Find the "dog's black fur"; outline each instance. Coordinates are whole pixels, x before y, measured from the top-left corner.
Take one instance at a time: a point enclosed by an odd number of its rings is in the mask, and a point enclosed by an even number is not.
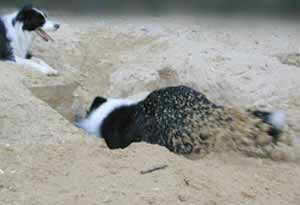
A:
[[[110,149],[122,148],[126,148],[128,146],[132,143],[141,141],[142,129],[142,124],[137,124],[138,113],[138,109],[137,105],[132,105],[128,106],[124,106],[116,109],[109,114],[105,119],[100,129],[103,137],[107,144]]]
[[[88,111],[87,112],[87,116],[89,116],[91,112],[92,112],[102,105],[103,103],[107,102],[107,99],[106,99],[102,97],[96,97],[93,101]]]
[[[10,41],[7,37],[7,31],[4,23],[2,19],[0,17],[0,60],[9,60],[14,61],[14,59],[12,49],[10,46]]]
[[[269,117],[271,114],[271,112],[262,111],[258,110],[255,110],[250,112],[255,116],[259,118],[265,123],[270,125],[271,127],[268,132],[269,134],[269,135],[273,136],[273,142],[276,144],[282,132],[282,130],[275,128],[277,127],[272,126],[272,124],[269,119]]]

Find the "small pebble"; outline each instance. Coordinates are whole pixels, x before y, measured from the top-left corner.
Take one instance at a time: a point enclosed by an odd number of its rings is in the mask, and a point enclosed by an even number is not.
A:
[[[12,174],[14,174],[18,171],[14,170],[11,170],[10,173]]]
[[[187,202],[188,201],[188,197],[184,195],[178,195],[178,197],[179,201],[183,202]]]
[[[111,200],[109,196],[107,196],[105,197],[103,202],[105,203],[109,203]]]
[[[0,174],[5,174],[5,173],[1,168],[0,170]]]
[[[259,137],[258,135],[256,142],[261,145],[266,145],[271,143],[273,138],[271,137],[273,136],[267,135],[260,135]]]
[[[157,187],[153,188],[154,191],[159,191],[161,190]]]
[[[242,195],[247,198],[256,198],[256,194],[255,193],[245,192],[241,192]]]

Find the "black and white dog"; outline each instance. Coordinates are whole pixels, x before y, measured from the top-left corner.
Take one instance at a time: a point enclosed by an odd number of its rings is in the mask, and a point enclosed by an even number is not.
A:
[[[93,135],[104,138],[109,148],[113,149],[120,148],[125,148],[134,142],[146,142],[167,147],[170,151],[181,154],[189,154],[193,152],[197,153],[198,147],[205,149],[205,145],[210,148],[209,144],[215,140],[210,141],[218,132],[227,130],[227,138],[235,136],[232,127],[239,121],[248,127],[243,134],[251,140],[255,134],[260,135],[269,136],[275,144],[282,132],[285,122],[285,114],[283,111],[267,112],[256,110],[252,111],[250,110],[242,114],[247,118],[256,120],[243,121],[228,109],[222,106],[217,105],[211,101],[203,94],[189,87],[183,86],[161,88],[152,92],[144,99],[140,101],[133,101],[124,99],[96,97],[89,109],[85,118],[77,120],[76,125]],[[257,128],[258,125],[264,125],[269,127],[261,131]],[[236,134],[240,135],[239,130]]]
[[[51,21],[47,20],[47,15],[41,10],[31,5],[28,5],[19,10],[19,11],[9,15],[4,16],[0,18],[0,60],[14,62],[18,64],[27,68],[32,68],[43,73],[47,75],[58,75],[58,71],[52,68],[46,63],[42,60],[32,56],[30,52],[31,46],[36,34],[46,41],[54,41],[45,31],[55,31],[59,29],[60,25]]]

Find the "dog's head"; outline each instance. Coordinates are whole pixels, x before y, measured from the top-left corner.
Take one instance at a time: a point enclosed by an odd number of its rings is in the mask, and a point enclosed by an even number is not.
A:
[[[86,115],[83,119],[77,118],[75,124],[79,127],[83,129],[87,132],[91,134],[95,135],[99,137],[101,136],[101,129],[102,125],[106,118],[108,118],[113,112],[122,108],[125,107],[136,104],[136,102],[130,100],[124,99],[114,98],[110,98],[96,97],[93,101],[89,109],[86,114]],[[128,114],[127,115],[126,113],[122,115],[122,119],[124,119]]]
[[[32,32],[36,32],[40,37],[46,41],[53,40],[47,33],[49,31],[55,31],[59,29],[60,25],[51,21],[47,19],[47,16],[45,12],[38,8],[32,5],[29,5],[24,7],[17,13],[15,21],[22,24],[22,29],[25,31]]]

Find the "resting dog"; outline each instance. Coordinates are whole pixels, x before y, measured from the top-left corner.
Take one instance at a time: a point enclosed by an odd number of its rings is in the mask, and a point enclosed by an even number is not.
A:
[[[42,60],[32,56],[30,52],[30,49],[36,34],[44,40],[47,41],[54,41],[47,33],[47,31],[55,31],[59,29],[60,25],[52,22],[47,19],[47,15],[42,11],[36,7],[29,5],[31,6],[26,6],[19,10],[19,11],[9,15],[4,16],[0,18],[0,60],[14,62],[27,68],[32,68],[43,73],[47,75],[58,75],[58,71],[52,68],[46,63]]]
[[[143,100],[136,102],[123,99],[109,99],[101,97],[96,97],[87,113],[86,118],[79,121],[77,125],[91,134],[104,138],[109,148],[113,149],[118,148],[125,148],[134,142],[146,142],[163,146],[178,154],[187,155],[195,154],[202,155],[212,151],[231,150],[240,151],[248,155],[255,154],[268,157],[270,149],[275,149],[285,123],[285,115],[282,111],[272,112],[265,112],[257,110],[251,111],[241,111],[217,105],[209,100],[201,93],[191,88],[184,86],[178,86],[176,87],[169,87],[153,91]]]

